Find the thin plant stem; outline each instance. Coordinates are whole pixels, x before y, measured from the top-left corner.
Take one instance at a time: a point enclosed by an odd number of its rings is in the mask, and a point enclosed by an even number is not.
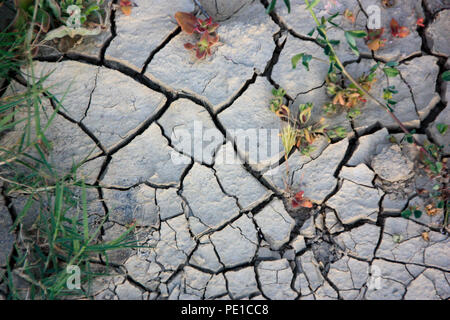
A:
[[[431,151],[425,149],[422,144],[418,142],[415,138],[396,115],[392,111],[388,106],[383,103],[362,87],[348,72],[336,53],[333,47],[328,38],[326,29],[324,27],[322,31],[324,39],[328,46],[330,51],[330,57],[333,57],[335,62],[345,77],[352,82],[355,86],[375,103],[384,109],[398,125],[405,134],[409,135],[412,139],[415,146],[422,151],[424,155],[429,155],[433,159],[439,160],[433,155]],[[306,4],[309,11],[317,26],[320,27],[321,25],[312,7],[311,8],[309,0],[305,0],[305,4]],[[444,220],[444,227],[446,228],[448,224],[449,214],[450,210],[446,202],[446,210]],[[389,86],[389,79],[386,80]]]
[[[334,57],[335,61],[341,70],[344,76],[348,78],[356,87],[358,89],[370,98],[374,102],[379,106],[386,110],[386,111],[391,117],[399,126],[404,133],[408,135],[411,135],[410,131],[406,128],[399,118],[384,104],[381,102],[369,92],[362,87],[348,72],[336,53],[328,38],[326,30],[324,28],[323,32],[325,40],[330,50],[331,55]],[[310,6],[309,0],[305,0],[305,4],[306,4],[311,15],[318,27],[322,25],[321,24],[314,11]],[[418,141],[413,137],[414,143],[424,151],[426,151]]]

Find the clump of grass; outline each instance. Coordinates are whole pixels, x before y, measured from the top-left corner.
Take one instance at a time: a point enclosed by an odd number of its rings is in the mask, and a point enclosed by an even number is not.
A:
[[[23,64],[23,49],[25,38],[24,32],[0,32],[0,79],[7,79],[12,72],[19,72],[20,68]]]
[[[106,257],[108,251],[126,248],[135,246],[135,242],[130,237],[133,227],[131,227],[119,237],[109,242],[103,242],[99,240],[103,226],[107,219],[106,215],[94,228],[90,222],[86,194],[86,187],[82,185],[81,209],[74,212],[71,185],[63,182],[58,182],[54,187],[54,192],[50,192],[35,198],[29,197],[25,206],[26,210],[31,207],[30,203],[40,202],[38,217],[32,229],[25,232],[21,230],[16,244],[12,262],[13,268],[9,267],[7,271],[8,295],[8,299],[58,299],[64,297],[91,297],[90,284],[95,277],[106,276],[106,272],[98,273],[92,266],[92,259],[99,255]],[[80,273],[80,286],[68,287],[73,267],[79,268]],[[26,283],[25,288],[20,287],[18,279]]]
[[[14,79],[20,77],[21,68],[28,66],[27,84],[17,93],[7,91],[0,99],[0,140],[4,138],[14,130],[14,143],[0,143],[0,185],[2,195],[7,199],[20,199],[22,210],[13,213],[13,225],[10,231],[16,233],[16,241],[5,273],[0,281],[6,286],[5,296],[9,299],[55,299],[91,296],[90,285],[95,277],[107,275],[108,271],[108,251],[136,247],[133,237],[134,225],[130,226],[126,231],[115,239],[106,242],[102,241],[103,226],[108,220],[108,215],[96,216],[91,212],[87,194],[93,186],[87,186],[78,173],[80,167],[84,161],[73,163],[67,173],[58,169],[48,160],[52,150],[52,144],[46,135],[62,105],[44,85],[47,75],[39,78],[35,75],[32,65],[33,40],[25,29],[14,39],[14,33],[0,33],[0,54],[3,58],[0,71],[2,77]],[[80,286],[70,287],[71,270],[80,270]],[[96,261],[106,261],[106,272],[97,272]],[[53,99],[54,109],[48,103],[48,99]]]
[[[89,216],[85,185],[80,186],[81,192],[81,209],[74,207],[80,203],[74,203],[73,189],[74,185],[63,181],[58,181],[52,190],[44,193],[29,195],[21,214],[33,213],[30,211],[37,207],[38,216],[31,229],[26,230],[16,221],[15,225],[19,230],[14,252],[7,270],[8,299],[59,299],[65,297],[91,297],[90,286],[93,279],[99,276],[107,276],[107,272],[97,273],[96,262],[92,268],[92,260],[100,254],[105,259],[109,251],[135,246],[135,241],[130,237],[134,228],[133,226],[116,239],[106,242],[100,242],[101,232],[104,224],[107,220],[107,215],[93,227]],[[70,287],[72,272],[76,267],[80,273],[79,286]],[[27,285],[21,286],[21,282]]]
[[[285,90],[281,88],[277,89],[273,88],[272,91],[273,97],[270,103],[270,110],[276,114],[282,121],[286,123],[280,135],[282,140],[283,146],[285,150],[285,159],[287,159],[291,151],[296,146],[303,155],[308,155],[315,149],[312,145],[319,136],[323,136],[330,140],[334,138],[345,138],[347,135],[346,129],[340,126],[331,129],[323,123],[325,119],[322,117],[319,121],[315,121],[312,117],[314,107],[313,103],[300,104],[298,108],[298,112],[291,112],[291,108],[284,104],[284,98],[286,94]]]

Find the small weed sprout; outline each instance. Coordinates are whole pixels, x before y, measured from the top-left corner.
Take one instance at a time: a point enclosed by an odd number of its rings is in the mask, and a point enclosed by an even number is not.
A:
[[[322,124],[326,120],[322,117],[318,122],[313,122],[312,117],[314,106],[312,103],[300,104],[298,108],[297,117],[294,116],[289,107],[284,104],[284,98],[286,94],[285,90],[281,88],[277,89],[273,88],[272,93],[273,97],[270,103],[270,110],[276,114],[283,122],[287,122],[287,124],[282,131],[281,136],[285,150],[285,154],[286,160],[294,146],[298,148],[303,155],[307,155],[314,151],[313,142],[321,135],[326,137],[329,139],[346,137],[347,133],[344,127],[337,127],[333,129],[328,129],[327,125]]]
[[[203,20],[197,17],[190,13],[182,12],[176,12],[175,17],[183,32],[184,32],[190,35],[195,34],[199,35],[200,39],[194,44],[190,43],[186,43],[184,46],[187,50],[195,50],[197,59],[203,59],[207,56],[212,55],[212,47],[218,43],[219,37],[216,32],[219,24],[213,22],[211,17],[206,18],[208,19]]]

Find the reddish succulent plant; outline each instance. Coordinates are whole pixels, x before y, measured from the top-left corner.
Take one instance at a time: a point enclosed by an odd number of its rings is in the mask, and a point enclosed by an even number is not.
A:
[[[301,207],[308,208],[312,208],[313,206],[312,202],[309,200],[303,197],[304,193],[304,191],[300,191],[294,196],[291,202],[292,207],[295,208]]]
[[[196,56],[198,59],[202,59],[206,57],[207,55],[211,55],[211,50],[212,46],[218,41],[213,42],[209,41],[210,36],[206,33],[204,34],[203,34],[201,38],[196,44],[188,43],[185,44],[184,47],[189,50],[195,50],[196,52]]]
[[[216,31],[219,26],[219,24],[213,22],[211,17],[207,19],[203,20],[194,16],[193,14],[184,12],[178,12],[174,15],[183,32],[185,32],[188,34],[200,34],[200,39],[196,44],[188,43],[185,44],[184,47],[189,50],[196,50],[196,56],[198,59],[202,59],[211,54],[211,48],[218,42],[219,38]]]
[[[209,34],[211,34],[215,32],[219,26],[219,24],[213,22],[211,17],[207,18],[209,19],[203,20],[197,17],[197,23],[196,23],[194,31],[200,34],[202,34],[206,32]]]

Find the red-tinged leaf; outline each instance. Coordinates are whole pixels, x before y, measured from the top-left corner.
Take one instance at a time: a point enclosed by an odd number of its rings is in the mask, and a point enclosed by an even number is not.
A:
[[[298,201],[302,201],[303,199],[304,191],[301,191],[297,193],[294,197],[295,200]]]
[[[370,41],[367,44],[367,45],[369,49],[373,51],[377,51],[381,48],[384,47],[384,41],[379,39],[374,39],[376,40]]]
[[[311,208],[313,207],[313,203],[309,200],[306,199],[301,202],[301,206],[305,208]]]
[[[199,41],[198,40],[198,44],[199,48],[200,46],[206,49],[210,45],[209,38],[209,34],[205,33],[201,36],[201,37]]]
[[[390,25],[391,31],[394,36],[398,33],[398,30],[400,27],[399,23],[393,18],[392,19]]]
[[[187,50],[193,50],[195,47],[196,46],[191,43],[185,43],[184,46]]]
[[[200,26],[197,25],[194,30],[194,32],[201,34],[205,33],[206,32],[206,28],[204,28]]]
[[[197,48],[196,55],[197,58],[200,59],[204,59],[206,56],[207,52],[208,51],[200,48]]]
[[[393,18],[391,21],[390,25],[392,36],[396,37],[401,38],[407,37],[410,33],[409,29],[407,27],[401,26],[400,26],[398,22]]]
[[[425,27],[424,22],[424,18],[419,18],[416,23],[418,25],[416,26]]]
[[[211,35],[205,32],[206,33],[203,33],[200,39],[195,45],[190,43],[186,43],[184,46],[186,49],[191,50],[193,49],[196,50],[196,56],[198,59],[202,59],[206,57],[206,55],[212,55],[212,51],[211,49],[214,44],[214,43],[218,41],[218,37],[215,35]]]
[[[193,34],[197,24],[197,19],[193,14],[184,12],[176,12],[175,17],[175,18],[182,29],[182,31],[186,32],[188,34]]]
[[[311,208],[313,207],[313,203],[309,200],[305,199],[300,201],[296,201],[294,198],[291,202],[292,207],[295,208],[301,207],[306,208]]]
[[[348,20],[353,24],[354,24],[356,20],[356,16],[353,13],[353,12],[348,9],[346,9],[344,13],[344,17]]]
[[[404,38],[408,36],[410,34],[410,30],[406,27],[400,27],[398,34],[399,39],[400,38]]]
[[[203,20],[199,18],[197,18],[194,28],[194,31],[199,34],[210,33],[210,34],[215,32],[219,25],[218,23],[213,23],[211,16],[209,19]]]
[[[219,36],[216,34],[208,34],[208,41],[211,45],[216,44],[219,40]]]
[[[380,39],[381,37],[384,33],[384,28],[380,28],[382,29],[369,29],[368,31],[368,35],[367,39],[369,40]]]
[[[131,15],[132,9],[132,7],[130,6],[121,6],[121,10],[123,13],[124,14],[127,16]]]
[[[210,33],[212,33],[216,31],[219,26],[219,24],[218,23],[214,23],[210,25],[208,25],[207,30]]]
[[[131,15],[132,7],[133,7],[133,3],[131,1],[127,0],[121,0],[120,3],[120,7],[122,12],[127,16]]]
[[[378,50],[382,47],[384,46],[384,42],[381,38],[384,32],[384,28],[380,28],[382,29],[370,29],[368,33],[368,37],[366,39],[366,43],[369,49],[373,51],[377,51]]]

